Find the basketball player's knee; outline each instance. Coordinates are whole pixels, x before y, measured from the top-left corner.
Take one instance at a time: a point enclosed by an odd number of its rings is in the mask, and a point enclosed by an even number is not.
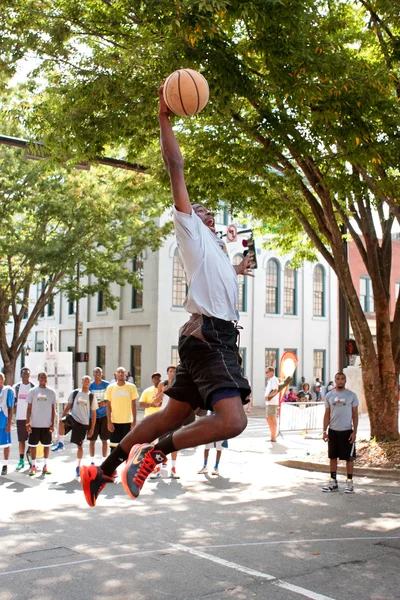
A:
[[[233,419],[228,422],[226,428],[227,431],[226,436],[227,438],[231,438],[235,437],[239,435],[243,432],[246,427],[247,423],[247,418],[243,411],[243,414],[239,414]]]

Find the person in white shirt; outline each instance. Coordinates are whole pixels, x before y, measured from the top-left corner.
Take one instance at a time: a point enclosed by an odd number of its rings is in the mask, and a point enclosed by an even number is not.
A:
[[[15,384],[13,388],[15,399],[15,414],[17,429],[17,433],[19,445],[19,461],[16,470],[21,471],[25,465],[24,460],[26,443],[28,439],[28,435],[26,427],[27,403],[27,397],[30,390],[35,386],[30,380],[30,371],[27,367],[21,368],[21,381]]]
[[[277,428],[277,419],[279,404],[279,379],[275,375],[275,369],[270,365],[266,370],[267,383],[265,391],[266,413],[266,419],[270,429],[271,438],[270,442],[276,442]]]
[[[121,475],[121,480],[126,493],[134,499],[138,496],[146,479],[158,464],[163,463],[167,455],[179,450],[235,437],[243,431],[248,422],[242,406],[248,402],[251,389],[242,372],[238,343],[238,274],[251,275],[248,256],[235,268],[231,263],[224,242],[216,235],[213,214],[203,204],[191,204],[185,182],[183,158],[170,121],[171,112],[163,99],[163,84],[159,90],[159,116],[162,156],[170,178],[174,203],[173,214],[177,244],[188,282],[188,293],[183,306],[191,315],[187,323],[180,329],[178,349],[180,361],[171,385],[165,392],[170,398],[167,406],[145,418],[132,429],[100,466],[81,467],[81,483],[88,504],[93,507],[104,484],[112,481],[113,474],[122,462],[127,461]],[[202,418],[187,426],[181,427],[194,409],[213,410],[213,415]],[[168,432],[172,432],[154,445],[150,442]]]

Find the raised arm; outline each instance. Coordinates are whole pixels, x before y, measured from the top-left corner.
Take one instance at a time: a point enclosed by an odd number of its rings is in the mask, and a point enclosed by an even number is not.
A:
[[[162,155],[165,167],[169,174],[170,178],[173,198],[176,209],[181,212],[188,214],[192,213],[192,209],[187,190],[184,177],[184,163],[181,151],[173,131],[171,123],[169,118],[172,113],[167,106],[163,97],[163,85],[158,89],[159,97],[159,103],[160,141]]]

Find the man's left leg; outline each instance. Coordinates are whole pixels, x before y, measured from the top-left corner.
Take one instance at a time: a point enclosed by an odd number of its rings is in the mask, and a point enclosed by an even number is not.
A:
[[[155,445],[135,445],[130,452],[129,457],[121,476],[124,488],[132,498],[136,498],[139,494],[144,482],[157,463],[161,463],[167,454],[180,450],[235,437],[243,431],[247,424],[247,418],[243,410],[241,397],[236,396],[219,399],[212,407],[214,414],[199,419],[190,425],[181,428]],[[180,402],[170,399],[166,409],[166,414],[171,406],[172,412],[178,409]],[[128,435],[121,443],[122,448],[127,442]]]

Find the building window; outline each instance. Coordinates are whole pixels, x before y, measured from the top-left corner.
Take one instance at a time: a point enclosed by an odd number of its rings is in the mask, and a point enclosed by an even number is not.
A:
[[[38,294],[38,298],[41,296],[44,290],[45,286],[45,282],[43,279],[39,285],[38,283],[38,291],[37,289]],[[43,318],[45,315],[45,307],[43,307],[40,313],[40,317]]]
[[[293,375],[293,381],[290,385],[289,387],[296,386],[297,386],[297,369],[296,369]],[[293,352],[297,357],[297,349],[291,348],[286,348],[285,347],[284,352],[289,351]]]
[[[266,273],[266,313],[278,314],[279,310],[279,266],[278,262],[274,259],[270,259],[267,264]]]
[[[241,363],[242,371],[243,375],[246,376],[246,357],[247,359],[246,352],[246,347],[245,349],[244,347],[239,349],[239,353],[242,359],[242,365]]]
[[[323,265],[317,265],[314,269],[313,280],[313,315],[321,317],[325,316],[325,271]]]
[[[275,368],[275,373],[278,377],[279,357],[279,349],[275,348],[266,348],[265,351],[265,368],[269,367],[270,366],[274,368]]]
[[[172,346],[171,349],[171,365],[177,366],[179,364],[180,360],[178,350],[178,346]]]
[[[36,340],[35,345],[35,352],[44,352],[44,341],[40,341]]]
[[[239,292],[238,299],[237,310],[244,312],[247,310],[247,288],[246,277],[242,275],[238,275]],[[243,258],[243,254],[236,254],[233,259],[233,265],[238,265],[242,262]]]
[[[105,373],[106,363],[106,346],[96,346],[96,367],[100,367]]]
[[[371,280],[369,276],[360,276],[360,301],[362,309],[366,313],[374,313],[374,300],[373,296]]]
[[[28,319],[28,309],[27,307],[24,311],[22,318],[23,319],[25,320]]]
[[[297,308],[296,303],[297,297],[296,293],[297,275],[297,271],[291,268],[289,263],[286,263],[284,271],[284,314],[293,315],[297,315]]]
[[[143,289],[137,289],[132,285],[131,309],[143,308]],[[143,284],[143,256],[137,256],[132,262],[132,270],[136,275],[140,283]]]
[[[179,254],[178,248],[176,248],[174,253],[173,264],[173,306],[183,306],[183,303],[187,294],[188,289],[186,281],[186,277],[181,261]]]
[[[47,316],[50,317],[54,316],[54,297],[52,297],[47,305]]]
[[[313,355],[313,372],[314,380],[318,377],[323,384],[325,381],[325,360],[326,350],[314,350]]]
[[[217,211],[214,212],[214,218],[215,224],[228,226],[229,213],[228,209],[226,206],[220,205]]]
[[[103,291],[99,291],[98,293],[97,300],[97,312],[105,312],[106,309],[105,304],[104,294]]]
[[[75,314],[75,305],[74,301],[68,301],[68,315],[70,316]]]
[[[135,385],[139,388],[141,388],[141,364],[142,346],[130,346],[130,370],[132,374],[134,381]]]

